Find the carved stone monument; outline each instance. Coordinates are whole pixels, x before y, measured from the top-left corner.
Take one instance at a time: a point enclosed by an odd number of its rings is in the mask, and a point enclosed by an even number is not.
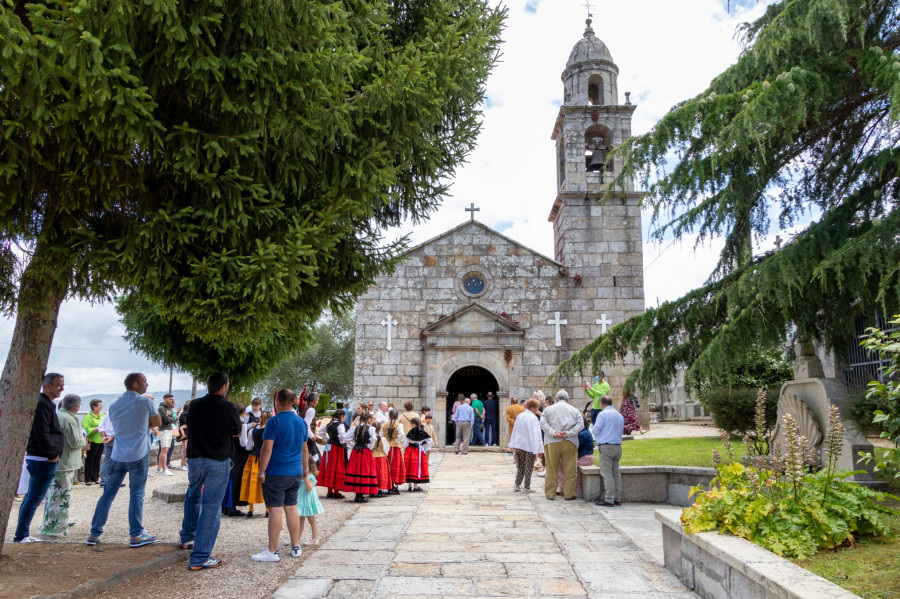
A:
[[[800,426],[800,434],[807,439],[807,447],[818,449],[820,465],[825,465],[827,460],[823,441],[826,433],[831,404],[837,406],[842,416],[849,411],[849,395],[843,383],[833,378],[825,378],[822,365],[811,343],[799,343],[795,346],[797,357],[794,367],[795,379],[784,384],[780,392],[778,406],[778,422],[772,438],[785,448],[783,415],[790,412]],[[859,474],[854,475],[849,479],[863,484],[876,481],[871,467],[860,460],[859,452],[872,452],[873,447],[852,420],[842,418],[844,429],[841,455],[837,463],[837,470],[864,470]]]

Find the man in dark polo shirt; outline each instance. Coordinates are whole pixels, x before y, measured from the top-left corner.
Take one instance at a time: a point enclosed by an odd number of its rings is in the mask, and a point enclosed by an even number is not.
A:
[[[225,399],[229,386],[228,376],[221,372],[214,372],[207,378],[208,395],[192,400],[187,417],[187,424],[190,435],[187,452],[189,486],[185,497],[182,529],[180,533],[181,548],[192,549],[188,569],[193,571],[219,567],[224,561],[211,555],[220,525],[221,505],[229,481],[230,461],[233,450],[232,438],[240,435],[242,424],[235,406]]]

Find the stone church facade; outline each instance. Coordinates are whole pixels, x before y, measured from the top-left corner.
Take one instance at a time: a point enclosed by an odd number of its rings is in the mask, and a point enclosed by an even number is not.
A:
[[[500,401],[500,442],[504,447],[509,437],[503,413],[510,397],[529,398],[537,388],[551,394],[546,380],[561,362],[615,324],[644,311],[642,232],[639,202],[642,195],[630,186],[616,191],[613,201],[601,204],[598,200],[622,162],[605,163],[607,149],[622,143],[631,133],[631,116],[636,107],[628,99],[620,105],[617,84],[618,70],[605,44],[595,36],[589,19],[583,38],[575,44],[562,75],[565,97],[551,135],[557,146],[557,196],[548,202],[549,221],[553,223],[554,257],[545,256],[475,220],[475,211],[460,225],[409,250],[392,275],[382,277],[357,302],[354,396],[358,401],[392,401],[398,408],[407,400],[432,407],[439,446],[448,443],[449,394],[494,391]],[[623,382],[634,363],[604,365],[615,398],[621,398]],[[583,379],[559,381],[580,407],[587,399],[581,388],[589,373]]]

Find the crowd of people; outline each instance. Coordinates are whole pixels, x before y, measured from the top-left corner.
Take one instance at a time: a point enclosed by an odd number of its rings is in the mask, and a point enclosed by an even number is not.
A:
[[[170,476],[171,444],[182,442],[182,468],[189,474],[179,541],[181,548],[191,551],[188,568],[194,571],[218,567],[223,561],[212,554],[222,515],[253,517],[255,505],[264,504],[269,538],[267,547],[249,558],[264,562],[279,561],[278,538],[283,526],[287,526],[292,558],[302,555],[299,538],[308,521],[314,545],[318,542],[317,516],[325,511],[315,487],[327,488],[327,498],[339,499],[352,492],[357,502],[399,493],[403,484],[414,493],[430,482],[428,456],[435,435],[429,407],[417,413],[409,401],[401,415],[385,401],[376,409],[372,403],[358,405],[353,415],[339,408],[323,428],[316,414],[318,395],[276,389],[272,412],[262,411],[262,401],[256,397],[247,408],[226,399],[230,383],[225,373],[215,371],[207,379],[208,395],[188,401],[180,412],[175,409],[173,396],[166,394],[158,406],[147,392],[147,378],[139,372],[126,375],[124,392],[103,415],[102,400],[91,400],[90,411],[79,422],[80,396],[69,394],[56,404],[64,389],[64,375],[49,372],[43,379],[25,453],[22,502],[13,541],[20,544],[66,537],[70,524],[68,511],[75,474],[83,468],[85,485],[101,485],[102,492],[95,507],[86,544],[92,546],[100,543],[111,507],[127,475],[129,480],[128,526],[130,547],[137,548],[159,542],[143,525],[143,507],[147,476]],[[40,533],[31,536],[31,523],[41,502],[46,503]],[[154,469],[149,460],[153,442],[160,446]],[[249,506],[246,514],[237,507]]]
[[[230,383],[227,374],[215,371],[207,379],[208,395],[189,401],[179,413],[170,393],[156,406],[143,373],[131,373],[124,379],[125,391],[103,415],[101,400],[90,401],[90,411],[79,422],[80,397],[71,393],[55,404],[64,389],[64,376],[50,372],[43,379],[25,454],[27,489],[19,511],[14,543],[25,543],[67,536],[69,525],[68,512],[75,473],[83,467],[85,485],[102,485],[86,545],[100,544],[111,506],[129,476],[128,526],[130,548],[154,544],[159,540],[143,527],[142,516],[147,476],[169,476],[172,443],[182,442],[182,469],[189,473],[179,540],[181,548],[190,551],[189,570],[217,568],[223,560],[212,555],[222,515],[253,517],[255,505],[265,504],[269,544],[250,558],[254,561],[279,561],[278,537],[286,524],[293,558],[302,555],[299,538],[308,521],[314,545],[319,541],[315,517],[325,511],[315,487],[326,489],[325,499],[343,499],[349,492],[359,504],[402,492],[419,492],[430,480],[428,455],[436,439],[430,407],[416,413],[412,400],[404,404],[402,413],[386,402],[339,407],[323,427],[317,415],[318,394],[276,389],[272,412],[262,411],[262,401],[255,397],[248,407],[226,400]],[[532,472],[544,477],[546,499],[574,500],[580,483],[577,466],[592,463],[596,443],[606,493],[596,504],[609,507],[621,506],[621,479],[618,468],[623,434],[640,429],[634,410],[634,394],[622,401],[622,414],[614,408],[601,372],[592,387],[584,386],[591,400],[582,412],[570,405],[567,391],[560,389],[552,400],[539,391],[521,405],[514,397],[505,412],[516,469],[513,491],[531,492]],[[495,423],[499,404],[491,392],[483,402],[476,393],[453,403],[451,419],[455,429],[455,453],[467,454],[470,443],[493,444],[499,437]],[[39,537],[30,536],[31,522],[41,502],[46,502]],[[154,438],[160,446],[154,474],[149,459]]]

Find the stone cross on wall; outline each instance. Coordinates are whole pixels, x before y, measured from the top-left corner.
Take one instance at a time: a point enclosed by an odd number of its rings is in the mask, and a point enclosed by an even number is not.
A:
[[[602,334],[606,334],[607,330],[607,326],[612,324],[612,320],[607,318],[607,315],[605,314],[601,314],[601,318],[595,321],[597,325],[601,325],[602,329]]]
[[[473,214],[477,211],[480,211],[480,208],[476,208],[474,203],[475,202],[471,203],[469,208],[465,208],[465,211],[470,212],[470,218],[471,216],[470,222],[474,221],[475,214]]]
[[[560,325],[567,325],[568,323],[566,319],[560,319],[560,312],[556,311],[555,313],[555,318],[547,321],[547,325],[555,326],[555,347],[561,347],[561,332]]]
[[[389,312],[386,318],[381,320],[381,325],[387,327],[387,343],[386,347],[388,351],[392,349],[392,326],[395,327],[399,324],[395,319],[394,320]]]

